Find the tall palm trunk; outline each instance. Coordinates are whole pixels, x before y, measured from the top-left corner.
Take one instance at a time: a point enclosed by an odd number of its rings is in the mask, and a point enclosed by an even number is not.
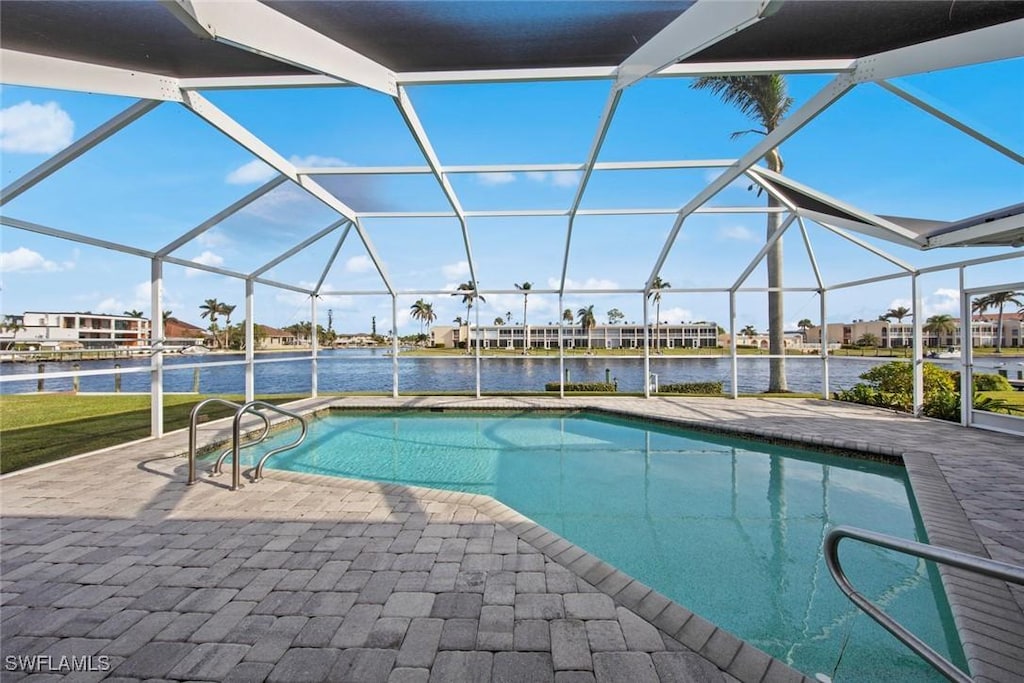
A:
[[[783,285],[783,241],[781,237],[772,246],[766,255],[768,287],[768,310],[769,354],[779,358],[770,358],[769,393],[788,392],[785,366],[784,303],[784,293],[773,288],[781,289]],[[767,215],[767,227],[766,238],[770,239],[781,227],[781,213],[772,212]],[[771,170],[779,173],[782,169],[782,161],[776,149],[765,157]],[[781,204],[769,194],[768,203],[769,208],[778,208]]]

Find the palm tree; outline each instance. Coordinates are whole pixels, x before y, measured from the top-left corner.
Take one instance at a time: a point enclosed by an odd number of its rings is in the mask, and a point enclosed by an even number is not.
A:
[[[670,288],[672,284],[663,280],[660,275],[655,277],[652,283],[652,291],[648,293],[648,298],[652,297],[656,307],[655,322],[655,346],[656,352],[660,350],[660,306],[662,290]]]
[[[457,291],[452,293],[452,296],[462,296],[462,303],[466,305],[467,309],[466,323],[467,327],[470,325],[470,311],[476,298],[483,302],[487,301],[483,297],[478,294],[476,284],[471,280],[457,286]],[[469,353],[469,340],[467,334],[466,345],[467,353]]]
[[[437,315],[433,308],[432,302],[426,302],[423,308],[422,319],[426,324],[428,337],[429,335],[431,326],[437,319]]]
[[[532,283],[528,281],[525,281],[521,283],[514,283],[515,288],[519,291],[523,293],[524,299],[524,314],[523,318],[524,338],[524,348],[523,353],[526,355],[530,347],[529,336],[529,329],[527,325],[527,311],[528,297],[529,293],[532,288]]]
[[[589,306],[584,308],[582,307],[578,309],[576,314],[579,320],[579,323],[587,335],[588,345],[588,350],[591,349],[591,331],[596,325],[596,318],[594,314],[594,305]]]
[[[162,314],[162,321],[165,326],[170,318],[171,318],[173,311],[169,310],[163,310],[161,316]]]
[[[807,337],[807,330],[814,327],[814,325],[810,319],[804,318],[797,323],[797,327],[801,330],[805,341]]]
[[[497,316],[494,320],[494,325],[497,326],[504,326],[505,324],[505,319],[500,316]]]
[[[424,336],[423,330],[425,309],[428,304],[421,298],[420,298],[410,306],[411,316],[414,320],[418,320],[420,323],[420,338]]]
[[[707,90],[721,98],[724,103],[736,106],[740,112],[756,122],[760,128],[732,133],[733,138],[752,132],[766,136],[779,125],[793,103],[793,99],[788,96],[784,77],[778,74],[734,76],[707,76],[696,79],[690,86],[696,89]],[[770,359],[769,393],[787,391],[785,367],[783,292],[781,291],[783,278],[783,257],[782,240],[778,239],[766,253],[768,284],[768,317],[769,353],[777,358]],[[785,165],[777,147],[764,155],[769,170],[780,173]],[[771,237],[781,226],[781,215],[773,212],[767,215],[767,238]],[[769,195],[768,206],[774,208],[779,206],[779,202]]]
[[[954,333],[957,325],[951,315],[945,314],[939,314],[927,318],[926,323],[923,327],[924,331],[934,336],[937,343],[933,345],[938,347],[940,337],[944,335],[947,336]]]
[[[219,344],[219,340],[216,334],[216,324],[217,316],[221,314],[222,304],[216,298],[206,299],[200,307],[201,313],[201,318],[208,318],[210,321],[210,330],[213,334],[215,343]]]
[[[573,323],[575,317],[571,309],[567,308],[563,311],[562,320],[568,323]]]
[[[138,318],[142,318],[145,314],[143,312],[135,309],[128,311],[124,311],[124,315],[129,317]]]
[[[1018,306],[1024,305],[1019,297],[1024,296],[1024,292],[1006,291],[992,293],[975,301],[975,307],[982,313],[991,308],[998,308],[997,328],[995,353],[1001,353],[1002,333],[1002,327],[1004,308],[1007,303],[1012,303]]]
[[[461,328],[461,327],[464,323],[464,322],[461,316],[456,316],[452,321],[456,326]]]
[[[229,338],[231,326],[230,321],[230,316],[237,306],[224,303],[221,303],[219,313],[225,315],[225,341],[224,348],[229,348]]]
[[[897,306],[899,307],[890,308],[882,317],[882,319],[889,320],[895,318],[900,324],[905,317],[912,317],[912,311],[908,308],[904,306]]]
[[[877,347],[879,344],[879,339],[874,333],[866,332],[857,340],[856,345],[864,347]]]
[[[741,330],[741,334],[747,337],[753,337],[757,335],[757,329],[752,325],[748,325]]]
[[[10,332],[12,337],[9,343],[5,348],[12,348],[15,344],[15,339],[17,332],[26,328],[18,317],[11,315],[4,315],[1,323],[0,321],[0,332],[6,333]]]

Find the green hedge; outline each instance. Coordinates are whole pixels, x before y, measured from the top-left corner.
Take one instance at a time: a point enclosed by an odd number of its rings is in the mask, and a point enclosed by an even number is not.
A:
[[[659,386],[658,393],[693,394],[713,394],[715,395],[723,393],[723,382],[718,381],[716,382],[694,382],[670,384],[664,384]]]
[[[613,392],[617,391],[616,385],[612,383],[602,382],[578,382],[574,383],[565,383],[565,391],[570,392]],[[545,386],[545,391],[559,391],[560,387],[560,382],[548,382]]]

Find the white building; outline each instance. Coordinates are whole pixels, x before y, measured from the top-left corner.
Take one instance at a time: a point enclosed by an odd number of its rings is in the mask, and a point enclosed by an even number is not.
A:
[[[69,347],[79,344],[88,349],[148,346],[150,336],[150,323],[149,319],[120,315],[111,315],[75,312],[48,312],[28,311],[22,316],[8,316],[9,323],[15,323],[15,327],[6,327],[0,336],[8,345],[13,344],[31,346],[37,344],[39,348],[64,346]]]
[[[431,330],[432,344],[449,348],[461,346],[466,339],[473,346],[479,333],[482,348],[495,349],[522,350],[525,346],[526,337],[524,327],[519,325],[483,325],[478,328],[436,326]],[[635,324],[617,325],[598,324],[587,332],[580,325],[564,326],[562,330],[565,348],[624,349],[644,349],[644,326]],[[690,323],[651,325],[649,332],[649,343],[652,348],[712,348],[719,345],[718,326],[716,322],[694,322]],[[559,325],[529,325],[529,349],[557,349],[559,342]]]

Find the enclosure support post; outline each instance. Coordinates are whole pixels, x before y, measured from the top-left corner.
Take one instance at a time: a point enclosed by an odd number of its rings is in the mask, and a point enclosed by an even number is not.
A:
[[[255,345],[254,304],[254,282],[251,278],[245,280],[245,349],[245,402],[254,401],[255,395],[255,386],[254,357]]]
[[[961,349],[960,372],[961,420],[962,426],[969,426],[971,419],[971,411],[973,407],[973,357],[971,313],[971,295],[965,291],[965,269],[962,265],[959,269],[960,316],[961,326],[960,343]],[[1001,335],[1001,329],[996,333]]]
[[[827,324],[827,302],[826,300],[827,290],[823,288],[819,291],[820,317],[820,333],[819,337],[820,345],[820,354],[822,361],[822,398],[828,400],[830,396],[829,369],[828,329]]]
[[[644,390],[644,398],[650,398],[650,341],[649,318],[648,300],[649,290],[645,289],[643,293],[643,318],[644,340],[644,370],[643,374]]]
[[[312,293],[311,298],[311,398],[318,398],[318,341],[317,318],[317,296]]]
[[[481,342],[480,319],[480,314],[479,295],[476,296],[477,302],[475,317],[475,393],[476,398],[481,398]],[[473,294],[479,294],[477,289]]]
[[[923,366],[924,362],[922,318],[923,312],[923,306],[918,279],[918,273],[914,272],[911,276],[912,291],[913,325],[913,350],[914,356],[912,365],[913,371],[912,379],[913,415],[917,417],[921,417],[923,410]]]
[[[162,437],[164,433],[163,409],[164,405],[163,374],[164,329],[162,311],[162,261],[154,257],[151,261],[151,315],[150,336],[151,358],[151,436],[158,438]]]
[[[397,323],[398,319],[397,306],[397,295],[392,293],[392,336],[391,340],[392,346],[392,394],[393,398],[399,398],[399,369],[398,356],[399,352]]]
[[[559,397],[564,399],[565,395],[564,367],[565,363],[564,352],[564,320],[563,316],[564,310],[563,294],[559,293],[558,302],[558,309],[557,313],[559,321],[558,338],[559,368]]]
[[[731,385],[731,394],[733,399],[737,399],[739,394],[738,389],[738,341],[736,333],[736,320],[737,316],[736,307],[736,293],[734,289],[729,292],[729,325],[730,347]]]

